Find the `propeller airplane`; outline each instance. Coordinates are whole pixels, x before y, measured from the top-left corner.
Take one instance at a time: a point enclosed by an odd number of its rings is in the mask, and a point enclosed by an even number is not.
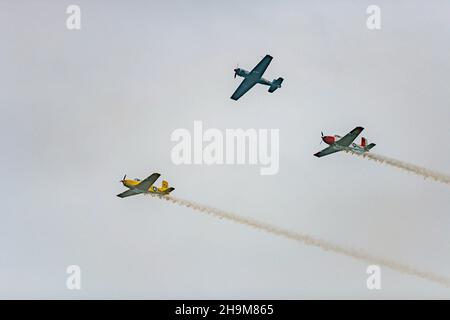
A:
[[[314,154],[314,156],[319,157],[325,156],[336,152],[343,151],[348,151],[360,154],[367,152],[377,144],[371,143],[367,145],[367,139],[363,137],[361,139],[361,144],[359,145],[353,142],[357,137],[364,129],[363,127],[357,127],[343,137],[338,135],[330,136],[324,136],[322,131],[321,136],[322,141],[329,145],[328,147]]]
[[[243,77],[244,79],[236,90],[230,98],[234,100],[237,100],[258,83],[269,86],[268,92],[272,93],[279,88],[281,88],[281,84],[284,79],[280,77],[271,81],[262,78],[263,74],[266,70],[273,58],[271,55],[267,55],[250,71],[248,71],[238,67],[234,68],[234,79],[237,76]]]
[[[126,197],[145,193],[150,194],[154,194],[160,196],[164,196],[170,194],[175,188],[169,186],[168,182],[164,180],[162,182],[162,186],[159,188],[153,185],[160,176],[160,173],[153,173],[152,175],[141,181],[140,179],[126,179],[126,174],[120,182],[129,189],[127,190],[117,195],[117,196],[122,198]]]

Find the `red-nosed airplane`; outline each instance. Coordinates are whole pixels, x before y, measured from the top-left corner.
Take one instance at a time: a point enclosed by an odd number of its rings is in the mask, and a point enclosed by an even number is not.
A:
[[[357,137],[364,129],[363,127],[357,127],[343,137],[338,135],[330,136],[325,136],[321,133],[322,137],[322,141],[330,146],[314,154],[314,156],[319,157],[325,156],[336,152],[343,151],[348,151],[360,154],[367,152],[377,144],[371,143],[367,145],[367,139],[363,137],[361,139],[361,144],[359,145],[353,142]]]

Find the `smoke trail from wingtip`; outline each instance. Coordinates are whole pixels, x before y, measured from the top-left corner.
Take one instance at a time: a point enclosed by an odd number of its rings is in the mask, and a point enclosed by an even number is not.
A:
[[[412,275],[450,288],[450,279],[430,272],[422,271],[410,266],[382,258],[376,257],[358,250],[337,245],[327,241],[313,237],[307,234],[286,230],[273,225],[235,214],[187,200],[178,198],[171,196],[165,196],[159,198],[172,202],[181,206],[185,206],[201,212],[209,214],[218,218],[231,220],[237,223],[245,225],[276,235],[300,242],[306,245],[318,247],[324,250],[347,256],[366,263],[385,266],[391,269],[408,275]]]
[[[450,184],[450,176],[415,165],[402,161],[380,155],[374,153],[368,152],[361,154],[356,153],[349,151],[348,153],[365,158],[378,162],[390,165],[418,175],[420,175],[426,178],[430,178],[435,180],[446,184]]]

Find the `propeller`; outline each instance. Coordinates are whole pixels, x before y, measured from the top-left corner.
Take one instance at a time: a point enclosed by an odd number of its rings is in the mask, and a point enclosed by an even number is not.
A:
[[[237,74],[237,70],[239,69],[239,65],[237,64],[235,69],[234,70],[234,78],[236,78]]]
[[[119,181],[123,183],[126,178],[126,174],[125,174],[122,180]]]
[[[321,134],[322,140],[321,138],[320,146],[322,144],[324,135],[322,131],[321,130]]]

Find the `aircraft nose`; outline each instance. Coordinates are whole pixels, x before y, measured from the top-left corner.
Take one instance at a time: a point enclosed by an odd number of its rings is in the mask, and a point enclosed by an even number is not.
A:
[[[327,144],[331,144],[332,142],[329,136],[323,136],[322,138],[323,142],[325,142]]]

